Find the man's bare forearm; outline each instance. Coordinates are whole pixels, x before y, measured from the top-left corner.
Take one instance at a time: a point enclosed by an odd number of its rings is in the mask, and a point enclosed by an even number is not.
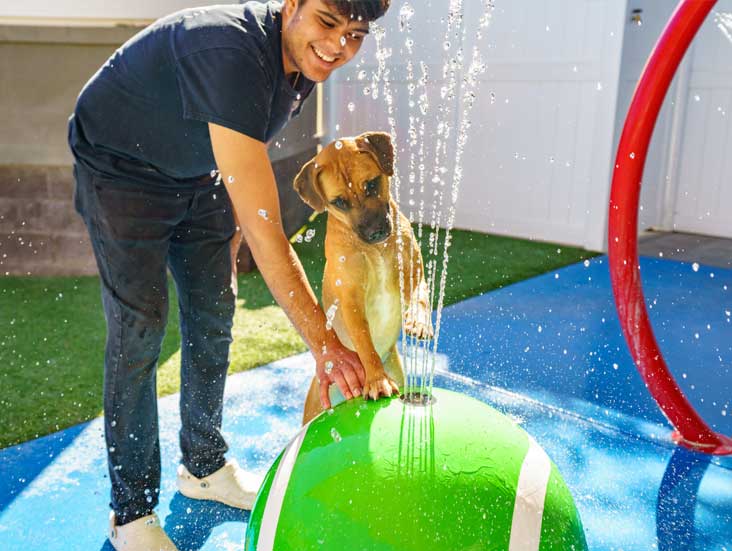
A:
[[[311,350],[318,356],[322,354],[322,347],[332,341],[336,334],[325,329],[326,319],[308,282],[301,264],[284,233],[276,183],[265,145],[242,134],[214,124],[208,124],[216,159],[233,207],[235,218],[251,251],[256,263],[275,299],[284,310]]]
[[[322,349],[335,334],[325,329],[326,318],[310,285],[300,261],[284,233],[274,230],[263,235],[256,236],[245,233],[245,238],[259,270],[277,302],[283,309],[310,349],[316,354],[320,354]]]

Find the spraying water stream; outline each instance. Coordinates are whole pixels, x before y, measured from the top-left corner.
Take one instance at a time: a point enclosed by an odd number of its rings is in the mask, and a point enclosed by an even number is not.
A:
[[[422,265],[415,266],[417,259],[411,250],[406,250],[401,237],[397,241],[403,314],[401,354],[404,360],[405,376],[405,401],[419,405],[427,403],[431,395],[444,301],[451,234],[455,221],[455,210],[463,174],[462,162],[470,126],[470,112],[476,100],[479,75],[486,69],[479,50],[485,28],[490,24],[493,8],[492,0],[481,0],[482,13],[476,24],[475,39],[467,68],[464,50],[468,31],[463,0],[450,0],[447,15],[443,20],[445,27],[441,50],[445,52],[442,68],[442,85],[434,108],[429,96],[430,75],[425,60],[414,60],[414,53],[420,49],[413,36],[412,21],[416,9],[408,2],[403,3],[399,12],[399,31],[403,38],[400,53],[405,62],[408,115],[407,137],[398,136],[395,94],[392,88],[392,68],[385,63],[393,56],[392,48],[385,47],[386,30],[377,23],[372,23],[371,32],[376,42],[376,67],[363,93],[375,100],[383,96],[391,138],[400,154],[407,154],[407,198],[402,198],[402,179],[396,164],[392,181],[394,197],[411,223],[416,224],[416,237],[421,243],[428,225],[428,252]],[[406,332],[405,319],[417,317],[416,303],[407,304],[405,298],[412,295],[423,276],[427,283],[430,313],[436,310],[434,337],[422,343]],[[425,146],[426,136],[437,136],[429,168]],[[431,217],[425,221],[425,209],[431,205]],[[419,65],[419,76],[415,79],[415,65]],[[401,235],[400,223],[397,219],[397,233]],[[359,71],[359,80],[363,78],[364,71]],[[432,185],[426,186],[428,176]]]

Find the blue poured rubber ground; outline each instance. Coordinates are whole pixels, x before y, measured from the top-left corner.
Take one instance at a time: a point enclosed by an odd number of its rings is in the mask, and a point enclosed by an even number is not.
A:
[[[480,398],[513,418],[536,439],[558,466],[576,500],[591,551],[622,551],[657,549],[664,551],[697,550],[732,551],[732,458],[710,458],[671,445],[670,430],[635,370],[620,331],[611,294],[606,257],[600,257],[450,306],[443,313],[435,384]],[[108,484],[101,419],[0,451],[0,550],[112,549],[106,538]],[[670,261],[641,259],[644,289],[656,335],[669,365],[691,402],[716,430],[732,434],[732,321],[732,271]],[[299,427],[302,404],[314,366],[308,353],[229,377],[223,427],[232,452],[243,466],[262,474]],[[176,492],[178,396],[160,399],[162,466],[161,502],[157,512],[180,550],[242,549],[248,514],[217,504],[189,500]],[[453,277],[460,267],[452,264]]]

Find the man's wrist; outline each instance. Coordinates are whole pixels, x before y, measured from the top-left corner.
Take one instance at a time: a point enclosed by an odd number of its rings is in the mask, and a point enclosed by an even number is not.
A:
[[[334,330],[323,327],[323,331],[314,340],[311,346],[311,349],[316,360],[320,360],[340,344],[340,342]]]

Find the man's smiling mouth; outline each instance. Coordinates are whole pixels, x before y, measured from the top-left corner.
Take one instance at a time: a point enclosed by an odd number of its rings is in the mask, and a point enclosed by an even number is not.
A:
[[[328,63],[332,63],[335,62],[336,58],[327,55],[316,47],[312,45],[312,48],[316,55],[322,60]]]

